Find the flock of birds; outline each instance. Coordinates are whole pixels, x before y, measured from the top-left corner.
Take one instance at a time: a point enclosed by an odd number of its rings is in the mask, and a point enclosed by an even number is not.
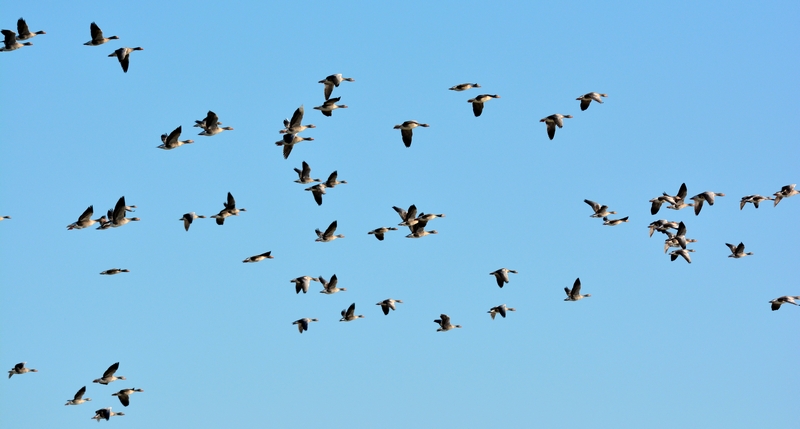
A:
[[[138,217],[127,217],[137,206],[128,206],[123,195],[102,217],[94,219],[94,208],[91,204],[75,221],[67,226],[67,230],[84,229],[97,225],[99,231],[123,226],[131,222],[140,221]],[[649,224],[650,236],[656,231],[665,234],[664,253],[674,248],[669,254],[672,261],[680,257],[691,264],[689,243],[698,241],[686,237],[687,228],[684,222],[674,222],[661,219]],[[676,195],[663,194],[650,200],[652,215],[656,215],[665,203],[668,209],[679,210],[692,206],[698,216],[704,204],[714,205],[715,197],[724,197],[722,193],[704,192],[687,199],[687,188],[684,182]],[[281,147],[284,159],[288,159],[297,144],[315,139],[298,135],[317,126],[303,123],[304,107],[300,105],[290,118],[283,121],[284,128],[278,131],[283,137],[274,144]],[[414,204],[407,208],[392,207],[402,220],[397,226],[410,228],[407,238],[421,238],[438,232],[426,229],[428,222],[446,215],[420,212]],[[332,172],[325,181],[311,177],[311,167],[304,160],[300,168],[293,168],[299,177],[295,182],[303,185],[316,183],[304,190],[311,192],[317,205],[322,205],[326,190],[347,182],[338,180],[338,171]],[[334,90],[344,82],[355,82],[355,79],[334,73],[319,81],[324,87],[324,103],[313,108],[326,116],[332,116],[333,111],[349,107],[340,103],[341,97],[331,98]],[[46,32],[31,32],[23,18],[17,21],[17,32],[3,29],[4,46],[0,51],[12,51],[33,44],[29,42],[19,43]],[[331,295],[348,289],[338,287],[338,278],[334,273],[328,281],[323,277],[302,276],[291,280],[297,294],[309,292],[311,282],[319,282],[323,288],[320,293]],[[772,200],[775,207],[783,199],[800,194],[794,185],[786,185],[769,197],[750,195],[741,198],[740,209],[750,202],[758,209],[760,202]],[[209,110],[204,119],[195,121],[194,126],[202,129],[200,136],[213,136],[225,131],[233,131],[233,127],[223,127],[216,113]],[[608,206],[586,199],[593,212],[589,217],[603,219],[603,225],[614,226],[628,222],[628,216],[616,219],[608,218],[615,213]],[[226,218],[239,215],[247,209],[238,207],[233,195],[229,192],[221,210],[210,217],[223,226]],[[193,144],[194,140],[180,140],[182,125],[162,135],[160,149],[171,150],[187,144]],[[400,130],[403,144],[410,149],[415,128],[428,128],[430,124],[409,120],[393,127]],[[573,116],[557,113],[541,119],[551,140],[555,137],[556,129],[564,126],[563,120]],[[316,229],[316,242],[329,242],[346,237],[336,233],[338,224],[335,219],[324,231]],[[476,118],[482,114],[485,103],[501,96],[494,94],[482,94],[468,100]],[[94,21],[90,26],[91,40],[84,45],[99,46],[120,37],[106,37]],[[124,72],[128,72],[130,53],[144,49],[121,47],[108,56],[117,58]],[[581,281],[578,277],[571,287],[565,287],[566,301],[578,301],[591,295],[581,293]],[[582,111],[587,110],[592,102],[602,103],[607,94],[591,92],[577,98]],[[123,376],[114,376],[119,366],[118,362],[109,367],[95,383],[106,385],[116,380],[126,380]],[[798,305],[799,296],[782,296],[769,301],[773,312],[785,304]],[[509,273],[519,273],[506,267],[491,272],[500,288],[509,283]],[[453,323],[446,313],[434,321],[438,326],[437,333],[463,327]],[[356,304],[352,303],[348,308],[341,310],[341,322],[350,322],[365,317],[355,313]],[[737,259],[754,254],[746,251],[743,242],[737,245],[726,243],[731,252],[729,257]],[[402,300],[390,298],[377,302],[385,316],[390,314]],[[123,415],[108,407],[97,410],[93,419],[100,421]],[[498,314],[503,318],[515,309],[502,304],[491,308],[487,312],[493,320]],[[64,405],[79,405],[92,399],[83,397],[87,390],[85,385]],[[129,406],[130,395],[143,389],[131,388],[114,393],[125,407]],[[309,329],[310,322],[319,322],[318,318],[302,318],[292,322],[301,334]],[[190,211],[179,219],[187,232],[195,219],[207,218]],[[399,228],[383,226],[367,232],[381,242],[386,234]],[[269,251],[245,258],[242,263],[255,263],[274,258]],[[8,372],[10,376],[39,371],[25,367],[24,361]],[[482,87],[476,83],[463,83],[448,89],[459,92]],[[112,275],[131,272],[124,268],[112,268],[99,273],[103,275]],[[0,220],[11,218],[3,215]]]

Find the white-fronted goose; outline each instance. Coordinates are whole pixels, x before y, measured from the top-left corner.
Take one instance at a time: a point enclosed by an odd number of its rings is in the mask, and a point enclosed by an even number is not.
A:
[[[694,239],[689,239],[685,237],[686,231],[686,227],[684,223],[680,221],[676,234],[666,231],[668,237],[665,241],[664,253],[666,253],[669,248],[674,247],[679,247],[685,250],[687,243],[694,242],[698,241]]]
[[[182,131],[182,126],[180,126],[168,134],[162,134],[161,139],[163,144],[156,147],[166,150],[170,150],[181,146],[185,144],[190,144],[195,142],[191,140],[180,141],[179,138]]]
[[[389,314],[390,310],[396,310],[396,308],[395,304],[398,303],[403,303],[403,301],[401,300],[390,299],[387,299],[375,304],[381,306],[381,308],[384,314],[387,315]]]
[[[800,191],[795,189],[796,184],[789,184],[791,185],[786,185],[782,187],[780,191],[774,193],[774,206],[777,206],[781,199],[791,197],[800,194]]]
[[[446,214],[420,213],[420,215],[416,217],[416,221],[419,222],[426,222],[426,223],[434,219],[446,217]]]
[[[691,259],[689,253],[695,252],[695,250],[693,249],[686,249],[683,248],[670,252],[670,257],[671,261],[675,261],[678,257],[682,257],[685,259],[687,263],[691,263]]]
[[[669,195],[665,192],[660,196],[650,200],[651,204],[651,214],[653,215],[657,214],[660,209],[661,205],[666,202],[666,203],[670,204],[670,207],[675,206],[677,207],[681,205],[687,194],[687,188],[685,183],[683,183],[679,189],[678,193],[674,196]],[[687,207],[689,205],[685,205],[679,208]]]
[[[340,74],[333,74],[318,82],[324,85],[324,92],[325,100],[329,100],[332,93],[334,87],[338,87],[343,81],[353,82],[356,81],[352,78],[347,78]]]
[[[656,231],[666,234],[669,229],[678,229],[679,225],[677,222],[669,221],[662,219],[649,223],[649,236],[652,237],[653,233]]]
[[[186,231],[188,231],[194,219],[203,218],[207,218],[203,215],[198,215],[194,212],[190,212],[183,215],[181,219],[178,220],[183,221],[184,227]]]
[[[445,332],[457,328],[462,328],[462,325],[452,325],[450,321],[450,317],[445,314],[441,314],[439,319],[433,321],[441,326],[437,330],[437,332]]]
[[[565,287],[564,289],[567,295],[566,301],[577,301],[587,297],[591,297],[591,294],[587,294],[583,295],[580,294],[581,287],[581,283],[579,278],[577,278],[574,283],[572,289]]]
[[[91,398],[85,398],[84,400],[83,395],[85,394],[86,390],[86,386],[84,386],[74,395],[74,399],[68,400],[65,406],[72,405],[77,405],[81,404],[85,402],[91,401]]]
[[[12,368],[13,369],[8,371],[9,375],[9,379],[14,375],[19,375],[31,372],[38,372],[38,370],[37,369],[27,368],[25,366],[26,362],[21,362],[17,364]]]
[[[449,90],[458,91],[463,91],[468,90],[472,88],[480,88],[481,86],[477,83],[471,84],[473,83],[463,83],[449,88]]]
[[[304,190],[312,192],[314,199],[318,205],[321,205],[323,200],[322,196],[326,194],[326,186],[324,183],[320,183],[306,189]]]
[[[11,218],[11,216],[3,215],[5,216],[0,216],[0,221],[8,219],[10,220]]]
[[[563,118],[572,118],[572,115],[563,115],[558,113],[545,117],[539,121],[546,123],[547,131],[548,136],[550,140],[553,140],[556,131],[556,127],[561,128],[563,127]]]
[[[328,294],[334,294],[341,291],[346,291],[346,288],[337,288],[338,283],[338,279],[335,273],[328,282],[323,276],[318,277],[318,281],[322,284],[323,290],[319,293]]]
[[[405,237],[408,238],[420,238],[425,236],[434,234],[438,234],[438,231],[434,230],[427,231],[424,229],[427,225],[427,221],[418,221],[418,222],[411,226],[410,225],[411,233]]]
[[[576,99],[581,101],[580,106],[581,110],[583,111],[587,110],[591,102],[591,101],[595,101],[601,104],[603,103],[601,97],[606,97],[609,95],[595,92],[591,92],[581,96]]]
[[[302,335],[303,332],[308,330],[310,321],[311,322],[318,322],[319,320],[315,318],[304,318],[297,320],[292,323],[293,325],[297,325],[299,331]]]
[[[10,30],[4,29],[1,31],[4,36],[4,47],[0,48],[0,52],[12,51],[21,48],[25,46],[30,46],[34,45],[30,42],[21,43],[17,41],[16,33]]]
[[[42,35],[47,33],[44,31],[40,31],[32,32],[30,31],[26,22],[23,18],[19,18],[17,22],[17,40],[27,40],[36,36],[37,35]]]
[[[506,318],[507,311],[516,311],[515,308],[510,308],[508,307],[504,304],[494,307],[493,307],[488,311],[493,321],[498,313],[502,318]]]
[[[324,233],[317,229],[315,231],[318,238],[314,241],[319,242],[329,242],[334,240],[338,238],[345,238],[345,235],[334,235],[335,232],[338,225],[338,223],[335,219],[329,226]]]
[[[108,421],[110,417],[117,416],[122,416],[126,415],[122,412],[113,412],[111,406],[106,408],[97,410],[95,416],[91,419],[95,419],[99,422],[102,418]]]
[[[591,200],[585,199],[584,202],[592,207],[594,214],[590,215],[590,217],[595,218],[602,218],[612,214],[617,214],[617,211],[608,211],[608,206],[599,204]]]
[[[324,183],[327,189],[328,188],[333,188],[338,185],[343,184],[347,184],[347,181],[339,181],[338,178],[338,170],[331,173],[328,178]]]
[[[334,104],[340,101],[341,97],[336,97],[338,98],[333,98],[325,101],[321,106],[314,107],[314,109],[319,110],[324,114],[322,115],[328,116],[328,117],[332,116],[332,111],[339,108],[348,108],[348,105],[340,105]]]
[[[411,146],[413,134],[413,129],[417,127],[429,127],[429,124],[424,124],[419,122],[415,120],[406,121],[399,125],[396,125],[392,128],[401,130],[402,141],[407,148]]]
[[[379,241],[383,241],[384,239],[384,234],[389,231],[395,231],[399,229],[395,227],[381,227],[379,228],[378,228],[368,232],[368,234],[375,235],[375,236]]]
[[[271,256],[271,251],[270,251],[257,255],[251,256],[242,261],[244,262],[242,263],[254,263],[259,262],[266,259],[275,259],[273,258],[275,257]]]
[[[397,225],[402,226],[409,226],[409,222],[415,220],[417,215],[417,210],[416,205],[412,204],[407,211],[394,205],[393,208],[398,214],[401,218],[402,222]]]
[[[102,377],[93,381],[95,383],[106,385],[116,380],[124,380],[127,379],[123,376],[114,376],[115,372],[119,369],[119,362],[116,362],[109,367],[104,373]]]
[[[112,394],[112,396],[117,396],[123,406],[127,407],[129,404],[129,398],[133,393],[138,392],[143,392],[143,389],[137,388],[131,388],[129,389],[123,389],[117,392]]]
[[[131,272],[127,269],[113,268],[101,272],[100,274],[103,275],[115,275],[120,273],[124,273]]]
[[[690,198],[694,201],[694,209],[695,215],[699,215],[699,214],[705,201],[711,206],[713,206],[716,195],[722,197],[726,195],[723,193],[718,193],[707,191],[696,195]]]
[[[124,215],[128,212],[137,207],[135,206],[127,206],[125,201],[125,197],[123,195],[117,202],[113,210],[110,214],[109,222],[111,227],[120,227],[130,222],[135,221],[140,221],[139,217],[128,218]]]
[[[299,175],[299,179],[294,181],[295,183],[306,184],[314,182],[321,182],[321,179],[312,179],[310,176],[310,172],[311,170],[309,164],[304,161],[302,163],[302,170],[300,169],[294,168],[294,171]]]
[[[291,120],[285,119],[284,122],[284,129],[280,130],[279,133],[284,134],[297,134],[307,129],[312,128],[316,128],[316,126],[312,124],[306,125],[301,124],[304,114],[304,107],[301,105],[293,114]]]
[[[475,117],[479,117],[483,111],[484,103],[492,99],[497,98],[502,98],[498,95],[494,94],[495,95],[487,94],[483,94],[467,101],[472,104],[473,112]]]
[[[84,43],[84,45],[93,46],[98,46],[103,44],[111,40],[119,39],[118,35],[105,38],[101,29],[97,26],[95,22],[91,22],[90,29],[92,39],[88,42]]]
[[[312,141],[315,139],[311,137],[301,137],[295,134],[284,134],[282,139],[274,143],[278,146],[283,146],[283,155],[284,159],[288,159],[289,156],[292,151],[293,147],[297,144],[304,141]]]
[[[730,250],[732,254],[727,257],[737,258],[735,259],[741,258],[747,256],[753,255],[753,252],[744,252],[745,246],[741,241],[737,246],[732,244],[726,243],[726,245]]]
[[[798,305],[794,300],[800,300],[800,296],[781,296],[768,302],[771,303],[771,311],[775,311],[780,309],[781,305],[785,304],[789,304]]]
[[[93,215],[93,205],[90,205],[82,214],[77,221],[67,226],[67,230],[79,229],[83,229],[91,226],[100,221],[104,218],[96,219],[90,219]]]
[[[308,276],[302,276],[289,281],[295,284],[296,293],[298,294],[302,291],[304,294],[308,292],[310,285],[310,281],[315,281],[319,282],[319,279]]]
[[[212,111],[209,110],[206,117],[201,120],[195,120],[195,124],[194,127],[199,127],[203,129],[213,128],[218,126],[222,124],[218,119],[217,115]]]
[[[220,211],[217,215],[213,215],[210,217],[216,219],[217,225],[223,225],[226,217],[233,216],[238,216],[239,212],[243,212],[247,210],[244,208],[236,208],[236,203],[234,198],[229,191],[227,195],[227,200],[224,204],[225,208]]]
[[[355,320],[359,318],[364,318],[364,316],[362,315],[355,315],[355,303],[352,303],[346,310],[342,310],[341,313],[342,319],[341,317],[340,322],[345,321],[343,322],[347,322]]]
[[[618,219],[609,219],[608,217],[604,217],[602,218],[604,222],[603,225],[608,226],[615,226],[619,224],[624,222],[628,222],[629,217],[627,215],[626,217]]]
[[[518,273],[518,271],[505,268],[501,268],[489,274],[495,276],[497,284],[501,289],[505,284],[509,283],[508,273]]]
[[[130,48],[128,47],[124,47],[116,50],[107,56],[112,57],[116,57],[119,61],[124,72],[127,73],[129,65],[129,55],[134,51],[139,51],[144,49],[141,47]]]
[[[740,211],[747,203],[751,203],[757,208],[759,207],[759,203],[766,200],[773,200],[773,198],[763,196],[756,194],[753,195],[749,195],[744,197],[743,196],[740,202]]]

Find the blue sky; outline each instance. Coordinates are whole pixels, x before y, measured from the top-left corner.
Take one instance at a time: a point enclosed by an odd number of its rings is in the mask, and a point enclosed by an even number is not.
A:
[[[23,16],[32,30],[46,30],[30,47],[3,54],[2,116],[5,122],[0,170],[0,214],[13,216],[0,224],[0,260],[5,298],[0,305],[0,360],[7,370],[22,360],[40,373],[15,376],[0,386],[2,427],[84,427],[98,408],[124,409],[110,393],[126,387],[144,388],[111,424],[120,427],[480,427],[500,422],[511,427],[755,427],[794,428],[794,419],[777,411],[795,408],[798,396],[797,307],[770,312],[768,301],[781,295],[800,295],[796,268],[800,197],[739,210],[739,198],[751,194],[771,195],[784,185],[799,182],[797,79],[800,6],[792,2],[730,2],[724,9],[692,3],[653,5],[634,2],[502,4],[452,2],[377,4],[350,2],[294,4],[143,2],[131,5],[31,1],[4,6],[1,27],[12,29]],[[380,243],[366,232],[400,222],[392,207],[415,204],[421,212],[447,214],[428,225],[440,234],[412,241],[396,230]],[[650,215],[648,200],[685,182],[690,196],[708,190],[727,194],[696,217],[691,209]],[[142,220],[111,231],[65,230],[91,204],[97,217],[124,195]],[[695,243],[691,265],[665,257],[661,236],[648,237],[647,224],[661,218],[684,222]],[[287,161],[276,146],[283,120],[302,104],[315,141],[298,144]],[[294,179],[303,160],[322,180],[335,169],[348,184],[329,190],[321,207]],[[199,218],[186,233],[178,219],[190,210],[208,216],[221,210],[228,191],[248,211],[220,226]],[[354,78],[333,91],[348,107],[326,118],[312,108],[323,102],[322,78],[335,72]],[[347,291],[327,297],[316,282],[308,294],[296,295],[290,280],[303,275],[329,277],[335,273]],[[190,126],[210,109],[236,130],[205,138]],[[610,228],[590,217],[586,198],[608,205],[631,222]],[[179,126],[196,144],[159,151],[160,135]],[[405,148],[394,126],[412,118],[432,126],[415,130],[412,148]],[[539,119],[554,113],[573,114],[550,142]],[[119,39],[98,47],[85,46],[91,21]],[[101,386],[90,382],[116,361],[127,380]],[[345,239],[315,244],[314,228],[323,229],[335,219]],[[563,303],[564,291],[579,276],[591,299]],[[122,46],[145,48],[132,54],[127,75],[109,53]],[[476,119],[466,100],[482,93],[499,94]],[[582,113],[575,98],[593,90],[610,96]],[[488,274],[502,266],[519,271],[502,290]],[[464,328],[439,334],[433,321],[443,312]],[[742,241],[755,256],[733,260],[724,244]],[[355,302],[363,320],[339,324],[340,311]],[[492,321],[486,311],[503,302],[518,311]],[[405,301],[386,317],[375,303],[389,297]],[[92,403],[62,406],[84,384]],[[305,317],[320,318],[301,336],[290,322]],[[242,265],[244,258],[270,250],[276,259]],[[458,93],[446,88],[466,81],[483,87]],[[108,277],[97,273],[115,266],[132,272]]]

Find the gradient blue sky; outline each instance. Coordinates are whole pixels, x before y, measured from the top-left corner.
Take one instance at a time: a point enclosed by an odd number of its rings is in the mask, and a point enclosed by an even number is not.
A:
[[[548,3],[412,2],[377,4],[362,2],[255,3],[165,2],[110,3],[29,1],[4,5],[1,27],[13,29],[21,16],[38,35],[32,47],[0,54],[4,153],[0,160],[0,214],[14,217],[0,224],[3,299],[0,308],[0,361],[6,371],[22,360],[40,371],[0,382],[0,423],[6,428],[85,427],[97,408],[124,409],[111,394],[124,387],[141,387],[114,427],[485,427],[491,425],[558,428],[793,427],[800,388],[797,306],[770,312],[768,301],[782,295],[800,295],[797,273],[800,197],[738,210],[739,198],[751,194],[771,195],[786,184],[800,182],[797,99],[800,41],[798,2],[729,2],[723,7],[686,2],[652,5],[639,2]],[[696,242],[692,265],[664,256],[661,236],[648,237],[647,224],[661,218],[684,221]],[[380,243],[366,231],[399,223],[392,205],[448,215],[428,224],[440,234],[413,241],[397,230]],[[64,229],[91,204],[99,216],[124,195],[142,221],[109,231]],[[650,215],[648,199],[676,191],[683,181],[692,195],[708,190],[727,194],[697,216],[688,210]],[[282,121],[303,104],[307,122],[318,125],[285,161],[275,144]],[[305,160],[323,180],[333,170],[350,183],[329,191],[319,208],[291,170]],[[221,227],[200,218],[186,233],[177,218],[190,210],[208,216],[221,210],[227,191],[248,211]],[[357,79],[333,91],[348,107],[327,118],[311,108],[323,102],[323,88],[317,81],[334,72]],[[335,275],[349,291],[326,297],[315,282],[307,295],[296,295],[289,280],[301,276]],[[190,126],[210,109],[235,130],[208,138]],[[608,205],[631,222],[611,228],[592,218],[585,197]],[[159,136],[179,126],[197,143],[166,152],[157,149]],[[394,125],[411,118],[432,125],[415,131],[412,148],[405,148]],[[120,39],[99,47],[84,47],[92,20]],[[539,119],[554,113],[573,114],[550,142]],[[127,379],[104,387],[90,382],[116,361]],[[315,232],[336,219],[345,239],[315,244]],[[591,90],[610,94],[605,103],[581,112],[576,97]],[[133,53],[127,75],[108,54],[122,46],[145,48]],[[563,292],[578,276],[591,299],[567,304]],[[476,119],[466,100],[482,93],[499,94]],[[520,271],[502,290],[488,274],[502,266]],[[743,241],[754,256],[734,261],[723,243]],[[465,328],[439,334],[433,321],[443,312]],[[340,311],[354,301],[365,319],[339,324]],[[93,402],[73,407],[62,406],[84,384]],[[493,322],[485,312],[502,302],[519,310]],[[406,301],[386,317],[374,303],[390,297]],[[301,336],[290,322],[303,317],[320,318]],[[276,259],[242,265],[244,258],[270,250]],[[446,89],[462,82],[479,82],[483,88],[457,93]],[[97,273],[115,266],[132,272],[110,277]]]

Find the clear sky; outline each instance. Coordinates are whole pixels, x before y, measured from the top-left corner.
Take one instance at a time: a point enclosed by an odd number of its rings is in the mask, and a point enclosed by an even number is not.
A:
[[[110,406],[126,415],[107,422],[117,427],[475,427],[754,428],[797,428],[799,307],[770,311],[768,300],[800,293],[797,273],[800,197],[739,209],[739,198],[751,194],[771,195],[784,185],[800,182],[798,83],[800,35],[798,2],[729,2],[723,7],[687,2],[652,5],[645,2],[491,2],[280,2],[26,2],[5,3],[0,26],[13,30],[22,16],[33,31],[44,30],[31,47],[0,53],[3,131],[0,164],[0,215],[13,216],[0,224],[0,360],[5,371],[21,360],[40,371],[0,382],[0,425],[6,428],[85,428],[96,409]],[[684,221],[694,242],[693,264],[668,260],[660,233],[649,239],[647,224],[657,219]],[[406,239],[407,229],[389,232],[382,243],[366,232],[401,222],[391,207],[415,204],[421,212],[447,214],[427,225],[440,233],[417,240]],[[141,221],[106,231],[64,229],[92,204],[97,218],[124,195]],[[707,190],[727,194],[695,217],[691,209],[650,214],[648,200],[685,184],[690,196]],[[299,143],[286,161],[276,144],[283,121],[301,104],[314,141]],[[334,170],[349,183],[328,191],[320,207],[295,179],[302,160],[323,180]],[[228,191],[247,211],[221,225],[199,218],[186,233],[178,219],[188,211],[209,216],[221,210]],[[312,108],[323,103],[323,78],[336,72],[355,79],[333,90],[347,106],[327,118]],[[303,275],[331,277],[348,290],[328,297],[315,282],[307,295],[296,294],[290,280]],[[197,136],[192,124],[212,109],[233,130],[213,137]],[[592,218],[584,199],[598,201],[631,221],[611,228]],[[159,150],[160,136],[179,126],[196,143],[170,151]],[[406,148],[394,126],[412,118],[431,125],[415,130],[412,147]],[[573,114],[551,142],[540,119],[554,113]],[[127,380],[103,386],[91,382],[116,361]],[[316,244],[314,231],[335,221],[345,239]],[[579,276],[590,299],[566,303],[563,289]],[[124,46],[145,48],[132,54],[127,75],[108,54]],[[114,40],[100,47],[85,46],[93,20]],[[480,94],[498,94],[477,119],[466,100]],[[503,266],[520,271],[500,290],[489,273]],[[576,96],[592,91],[610,95],[581,112]],[[440,334],[434,321],[444,312],[464,328]],[[129,387],[143,388],[125,409],[111,393]],[[92,402],[67,408],[63,404],[84,384]],[[355,302],[364,319],[340,324],[340,311]],[[490,320],[487,310],[504,303],[517,309],[505,319]],[[725,243],[741,243],[755,255],[732,260]],[[405,301],[386,317],[375,304],[388,297]],[[321,319],[301,336],[291,322],[304,317]],[[270,250],[276,259],[244,265],[242,259]],[[468,81],[482,87],[459,93],[446,88]],[[115,266],[132,271],[114,277],[97,274]]]

